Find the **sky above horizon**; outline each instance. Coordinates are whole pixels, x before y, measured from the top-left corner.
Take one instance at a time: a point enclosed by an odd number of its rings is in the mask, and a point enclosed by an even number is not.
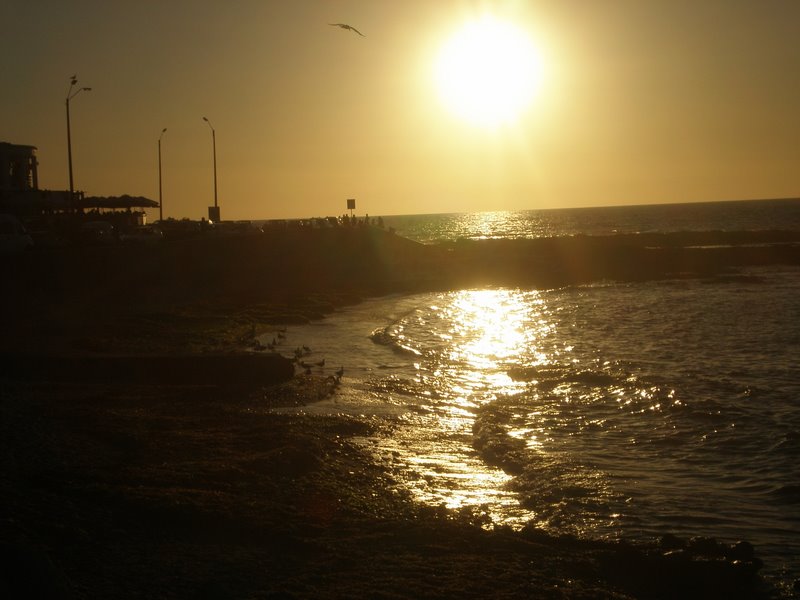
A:
[[[72,74],[92,90],[75,95],[70,102],[74,186],[88,195],[139,195],[158,200],[158,141],[161,134],[164,217],[200,219],[214,202],[212,136],[206,117],[215,129],[218,197],[223,219],[297,218],[345,214],[347,198],[357,198],[357,214],[386,215],[684,202],[800,196],[800,2],[727,0],[546,0],[466,1],[232,0],[108,1],[90,0],[5,0],[0,6],[4,32],[0,62],[6,82],[0,101],[0,141],[37,146],[40,189],[69,189],[65,104]],[[526,35],[536,55],[537,79],[531,99],[510,122],[490,127],[465,120],[443,101],[434,74],[442,46],[466,24],[489,14]],[[330,23],[348,23],[365,35],[334,27]],[[478,92],[461,90],[461,99]]]

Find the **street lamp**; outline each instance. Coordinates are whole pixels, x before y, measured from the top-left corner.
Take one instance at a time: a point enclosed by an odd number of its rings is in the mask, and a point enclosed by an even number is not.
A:
[[[88,87],[80,87],[73,91],[74,86],[77,84],[77,76],[73,75],[70,80],[71,82],[66,98],[67,139],[68,143],[68,160],[69,174],[70,200],[73,200],[74,196],[73,174],[71,144],[70,113],[70,100],[80,93],[82,91],[91,91],[92,88]]]
[[[159,188],[159,221],[163,221],[163,213],[162,190],[162,174],[161,151],[161,140],[164,134],[167,130],[167,128],[163,128],[160,135],[158,139],[158,166]]]
[[[210,127],[212,134],[213,164],[214,186],[214,203],[213,216],[210,208],[209,211],[209,219],[216,222],[220,220],[217,196],[217,183],[216,160],[215,137],[215,130],[207,117],[203,117],[203,119]]]

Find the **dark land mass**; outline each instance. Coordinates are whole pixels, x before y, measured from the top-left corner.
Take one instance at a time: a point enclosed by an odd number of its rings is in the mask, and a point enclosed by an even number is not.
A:
[[[483,286],[550,287],[595,281],[690,277],[723,277],[735,281],[742,266],[800,264],[800,234],[784,232],[673,234],[504,241],[490,240],[423,246],[376,228],[341,228],[302,231],[282,230],[263,235],[176,240],[153,246],[68,247],[42,250],[0,260],[2,337],[0,374],[0,593],[3,597],[170,598],[768,598],[780,593],[760,578],[758,554],[745,542],[729,546],[706,539],[685,541],[669,537],[648,546],[551,536],[531,527],[517,532],[490,524],[480,511],[451,511],[417,505],[394,478],[390,465],[376,459],[357,437],[391,435],[391,424],[379,420],[278,413],[270,407],[303,405],[337,393],[336,379],[293,374],[292,361],[277,354],[252,352],[256,333],[279,332],[282,325],[320,318],[338,307],[374,295]]]
[[[264,324],[299,322],[322,317],[336,307],[385,293],[447,290],[489,286],[549,288],[606,280],[631,281],[684,277],[735,277],[737,270],[750,265],[800,265],[800,232],[721,232],[562,237],[525,240],[464,240],[438,245],[419,244],[374,227],[333,227],[325,229],[280,229],[267,234],[179,239],[155,245],[69,246],[42,249],[0,260],[0,273],[5,291],[0,299],[6,336],[6,350],[81,351],[114,352],[116,337],[125,353],[135,346],[143,350],[176,349],[188,351],[226,349],[238,340],[228,339],[234,323],[250,328]]]

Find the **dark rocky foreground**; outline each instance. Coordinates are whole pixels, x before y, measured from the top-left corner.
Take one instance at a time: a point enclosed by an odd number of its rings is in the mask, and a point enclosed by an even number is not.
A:
[[[204,353],[196,354],[82,356],[67,355],[61,356],[16,354],[0,355],[0,376],[6,379],[39,382],[133,384],[146,383],[150,385],[204,385],[223,384],[242,387],[264,386],[287,381],[294,375],[294,366],[291,360],[275,353],[264,354],[250,353]]]
[[[154,247],[74,248],[33,253],[0,264],[4,284],[0,320],[4,330],[0,396],[0,593],[3,597],[164,598],[765,598],[777,595],[758,575],[760,560],[747,543],[727,547],[710,540],[665,539],[651,547],[552,537],[532,528],[517,532],[493,527],[480,512],[455,512],[417,506],[358,437],[392,434],[386,423],[366,419],[310,417],[269,412],[271,406],[307,404],[337,391],[335,380],[291,375],[281,358],[242,353],[256,332],[269,331],[280,324],[321,317],[336,307],[372,294],[483,285],[552,286],[602,279],[641,279],[667,277],[737,277],[736,268],[751,264],[799,264],[798,238],[784,232],[469,242],[425,247],[376,229],[332,230],[191,241]]]
[[[270,405],[313,401],[333,391],[329,382],[302,377],[277,386],[247,390],[219,386],[5,382],[0,397],[0,448],[2,515],[0,522],[0,587],[4,597],[159,598],[766,598],[768,589],[757,576],[760,563],[747,543],[729,547],[707,540],[666,539],[650,548],[549,536],[533,528],[519,532],[491,527],[480,512],[454,512],[416,506],[393,478],[352,436],[390,435],[381,422],[347,418],[316,418],[267,412]]]

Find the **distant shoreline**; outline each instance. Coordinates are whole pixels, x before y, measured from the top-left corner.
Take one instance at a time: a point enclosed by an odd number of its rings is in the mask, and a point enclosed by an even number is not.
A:
[[[644,207],[671,207],[746,203],[765,203],[800,202],[800,197],[769,197],[767,198],[748,198],[705,200],[673,201],[662,201],[647,203],[633,203],[571,206],[567,207],[535,207],[508,209],[503,209],[499,212],[508,212],[512,213],[527,212],[577,211],[590,210],[617,209]],[[396,213],[379,215],[385,219],[403,218],[407,217],[443,216],[492,213],[497,211],[488,208],[471,211],[454,211],[423,213]],[[244,219],[255,223],[282,222],[293,222],[313,219],[313,217],[272,217],[268,218],[262,218]]]
[[[180,352],[203,345],[155,338],[159,332],[148,331],[147,320],[178,336],[168,314],[203,314],[212,329],[223,319],[248,321],[242,314],[251,311],[254,326],[302,321],[320,317],[338,306],[385,293],[448,290],[488,286],[550,288],[602,280],[621,281],[721,276],[751,265],[800,265],[800,231],[720,231],[559,237],[531,239],[462,240],[436,244],[417,243],[376,227],[338,227],[322,229],[285,229],[257,235],[187,238],[154,245],[75,246],[41,248],[0,261],[0,273],[7,291],[0,301],[3,325],[16,335],[7,336],[1,350],[69,346],[68,338],[75,335],[97,340],[127,319],[125,334],[116,335],[121,346],[148,338],[155,351],[167,351],[173,346]],[[234,344],[226,342],[205,349],[218,350]],[[143,324],[138,327],[132,324],[138,318]]]

